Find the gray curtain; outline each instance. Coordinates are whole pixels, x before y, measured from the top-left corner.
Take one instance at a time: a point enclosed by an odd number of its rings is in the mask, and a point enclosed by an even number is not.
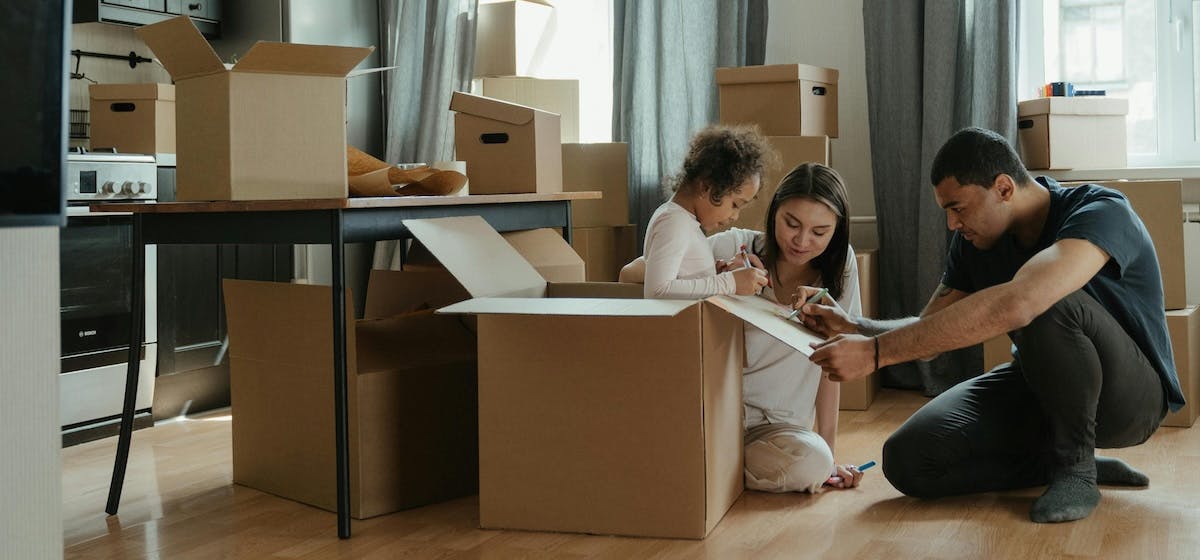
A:
[[[940,281],[949,238],[944,211],[935,203],[928,175],[937,149],[957,130],[970,125],[993,129],[1015,143],[1016,125],[1016,0],[863,0],[863,11],[874,189],[880,240],[880,305],[883,318],[918,315]],[[945,354],[935,361],[902,364],[885,369],[882,380],[885,385],[920,389],[932,396],[982,372],[982,353],[978,346]]]
[[[448,108],[453,91],[469,91],[473,74],[478,0],[380,0],[381,30],[384,66],[397,66],[384,75],[385,154],[372,154],[390,163],[432,162],[453,159],[454,141],[452,114]],[[374,268],[398,268],[398,242],[390,241],[375,244]]]
[[[639,247],[649,217],[664,200],[661,189],[662,179],[681,165],[690,137],[704,126],[717,120],[717,92],[714,72],[717,67],[762,64],[764,58],[767,15],[766,0],[660,0],[654,1],[614,0],[614,67],[613,140],[629,143],[630,217],[638,227]]]

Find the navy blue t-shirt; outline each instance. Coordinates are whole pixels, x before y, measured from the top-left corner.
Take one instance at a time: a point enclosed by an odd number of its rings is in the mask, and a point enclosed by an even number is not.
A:
[[[1037,181],[1048,189],[1051,201],[1046,223],[1035,246],[1025,249],[1019,246],[1014,236],[1006,234],[989,250],[979,250],[955,231],[951,241],[942,282],[947,287],[970,293],[1010,281],[1021,266],[1036,254],[1062,238],[1086,239],[1108,253],[1111,258],[1083,289],[1108,310],[1149,359],[1162,380],[1170,410],[1177,411],[1185,404],[1178,379],[1164,313],[1164,300],[1159,265],[1149,233],[1122,193],[1096,185],[1063,188],[1051,178],[1038,177]]]

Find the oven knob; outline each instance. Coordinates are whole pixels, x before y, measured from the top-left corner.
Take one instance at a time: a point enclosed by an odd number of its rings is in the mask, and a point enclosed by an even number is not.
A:
[[[134,185],[132,181],[125,181],[122,185],[120,190],[120,194],[129,195],[133,194],[133,185]]]
[[[115,194],[116,190],[116,184],[112,181],[107,181],[102,184],[100,191],[101,194]]]
[[[151,188],[150,184],[140,180],[137,184],[137,188],[135,192],[138,194],[145,194],[150,192]]]

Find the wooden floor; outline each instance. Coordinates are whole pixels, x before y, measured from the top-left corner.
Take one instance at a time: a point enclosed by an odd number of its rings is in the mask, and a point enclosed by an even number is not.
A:
[[[353,539],[337,540],[334,514],[231,484],[229,416],[227,412],[162,424],[135,434],[121,515],[108,518],[103,512],[115,445],[115,437],[63,450],[65,557],[71,559],[140,558],[168,559],[257,558],[325,559],[344,558],[854,558],[892,560],[914,558],[1199,558],[1200,550],[1200,429],[1161,428],[1146,445],[1113,453],[1149,473],[1152,487],[1138,490],[1104,489],[1100,508],[1089,519],[1069,524],[1039,525],[1027,521],[1028,508],[1041,489],[929,501],[906,498],[889,485],[878,469],[869,472],[861,488],[850,491],[828,491],[820,495],[745,493],[705,541],[626,538],[477,529],[477,500],[470,498],[353,523]],[[913,393],[885,390],[867,412],[843,412],[838,454],[841,461],[878,460],[884,438],[926,400]]]

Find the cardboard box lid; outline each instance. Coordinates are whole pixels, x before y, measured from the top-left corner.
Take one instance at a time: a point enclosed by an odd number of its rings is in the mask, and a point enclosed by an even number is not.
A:
[[[1085,96],[1087,97],[1048,97],[1018,102],[1018,117],[1046,114],[1095,115],[1124,115],[1128,113],[1128,100],[1119,98],[1097,97]]]
[[[529,124],[538,114],[547,116],[555,114],[514,103],[461,92],[453,92],[449,110],[517,125]]]
[[[165,21],[137,28],[135,32],[150,48],[154,54],[176,81],[225,71],[224,64],[188,16],[180,16]]]
[[[502,296],[523,297],[541,297],[545,295],[546,282],[530,263],[524,259],[516,249],[479,216],[458,217],[402,221],[417,240],[421,242],[474,298]]]
[[[785,82],[807,80],[833,84],[838,82],[839,70],[803,64],[778,64],[770,65],[718,68],[716,72],[717,85],[747,84],[756,83]]]
[[[545,315],[564,316],[672,317],[696,304],[695,300],[623,299],[586,298],[505,298],[478,298],[462,302],[440,309],[438,313],[457,314]]]
[[[142,99],[155,99],[165,101],[175,101],[175,86],[171,84],[151,83],[130,83],[128,84],[91,84],[88,89],[90,98],[94,100],[119,100]]]
[[[797,322],[790,321],[777,314],[783,307],[757,296],[721,296],[708,297],[705,301],[758,328],[785,344],[807,356],[811,356],[813,351],[809,344],[825,340]]]
[[[583,280],[584,262],[557,230],[547,228],[504,233],[500,235],[529,263],[546,279],[553,281]],[[558,278],[546,276],[558,270]],[[579,271],[573,276],[573,271]]]
[[[349,47],[258,41],[234,66],[231,71],[240,72],[310,75],[334,77],[346,77],[352,69],[373,52],[374,47]]]

